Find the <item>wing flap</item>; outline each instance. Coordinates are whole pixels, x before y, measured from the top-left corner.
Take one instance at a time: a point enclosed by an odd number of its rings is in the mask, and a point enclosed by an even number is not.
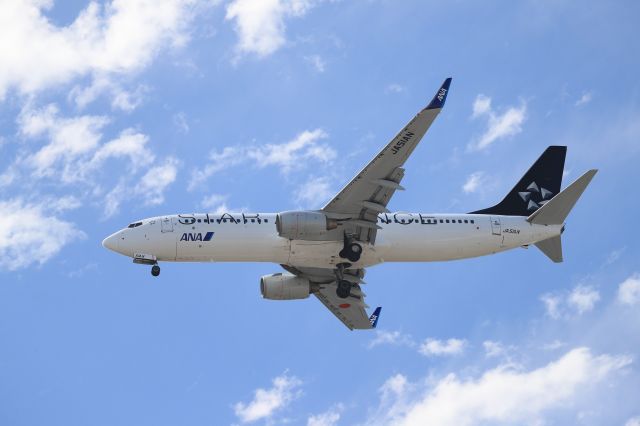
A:
[[[353,219],[361,219],[370,222],[376,222],[378,213],[387,207],[388,203],[395,191],[404,189],[399,185],[404,175],[403,166],[439,113],[444,105],[452,78],[447,78],[427,107],[422,110],[367,164],[322,210],[329,213],[353,215]],[[374,243],[376,234],[376,229],[364,229],[354,222],[355,233],[361,240]]]

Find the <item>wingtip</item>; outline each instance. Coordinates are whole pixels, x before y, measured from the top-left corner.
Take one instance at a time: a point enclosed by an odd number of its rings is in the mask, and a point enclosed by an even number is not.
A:
[[[380,314],[382,307],[380,306],[378,306],[374,311],[372,315],[370,316],[369,320],[372,328],[376,328],[380,315]]]
[[[434,97],[429,104],[425,109],[436,109],[441,108],[444,106],[448,92],[449,92],[450,86],[452,80],[451,76],[445,79],[445,80]]]

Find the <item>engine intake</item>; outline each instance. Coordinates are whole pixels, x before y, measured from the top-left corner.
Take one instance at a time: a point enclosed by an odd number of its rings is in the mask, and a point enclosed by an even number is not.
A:
[[[304,299],[309,297],[311,290],[310,280],[292,275],[287,274],[277,273],[278,274],[267,275],[260,278],[260,290],[263,298],[274,300],[285,300]]]
[[[323,236],[326,232],[337,228],[338,222],[333,219],[329,219],[324,213],[305,211],[291,211],[279,213],[276,218],[276,227],[279,235],[287,239],[308,240],[312,240]]]

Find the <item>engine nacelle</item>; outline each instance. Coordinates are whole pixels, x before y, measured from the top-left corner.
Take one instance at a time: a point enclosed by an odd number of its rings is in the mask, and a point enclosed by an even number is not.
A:
[[[276,227],[279,235],[287,239],[308,240],[312,240],[323,236],[328,231],[337,228],[338,223],[335,219],[330,219],[324,214],[319,212],[303,211],[291,211],[279,213],[276,218]]]
[[[277,273],[278,274],[267,275],[260,278],[260,290],[263,298],[274,300],[285,300],[304,299],[309,297],[311,290],[310,280],[292,275],[287,274]]]

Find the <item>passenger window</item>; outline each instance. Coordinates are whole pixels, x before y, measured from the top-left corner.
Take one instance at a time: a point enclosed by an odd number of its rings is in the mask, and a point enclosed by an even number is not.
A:
[[[462,221],[463,220],[458,220],[458,224],[459,222],[461,225]]]
[[[201,223],[201,219],[197,219],[197,222],[200,223]]]
[[[444,220],[440,219],[440,223],[443,223],[443,221]]]
[[[449,220],[447,218],[446,223],[449,223]]]
[[[468,220],[464,220],[464,223],[468,223]]]
[[[251,223],[255,223],[255,219],[251,219]]]
[[[471,224],[474,224],[474,220],[470,220]]]

